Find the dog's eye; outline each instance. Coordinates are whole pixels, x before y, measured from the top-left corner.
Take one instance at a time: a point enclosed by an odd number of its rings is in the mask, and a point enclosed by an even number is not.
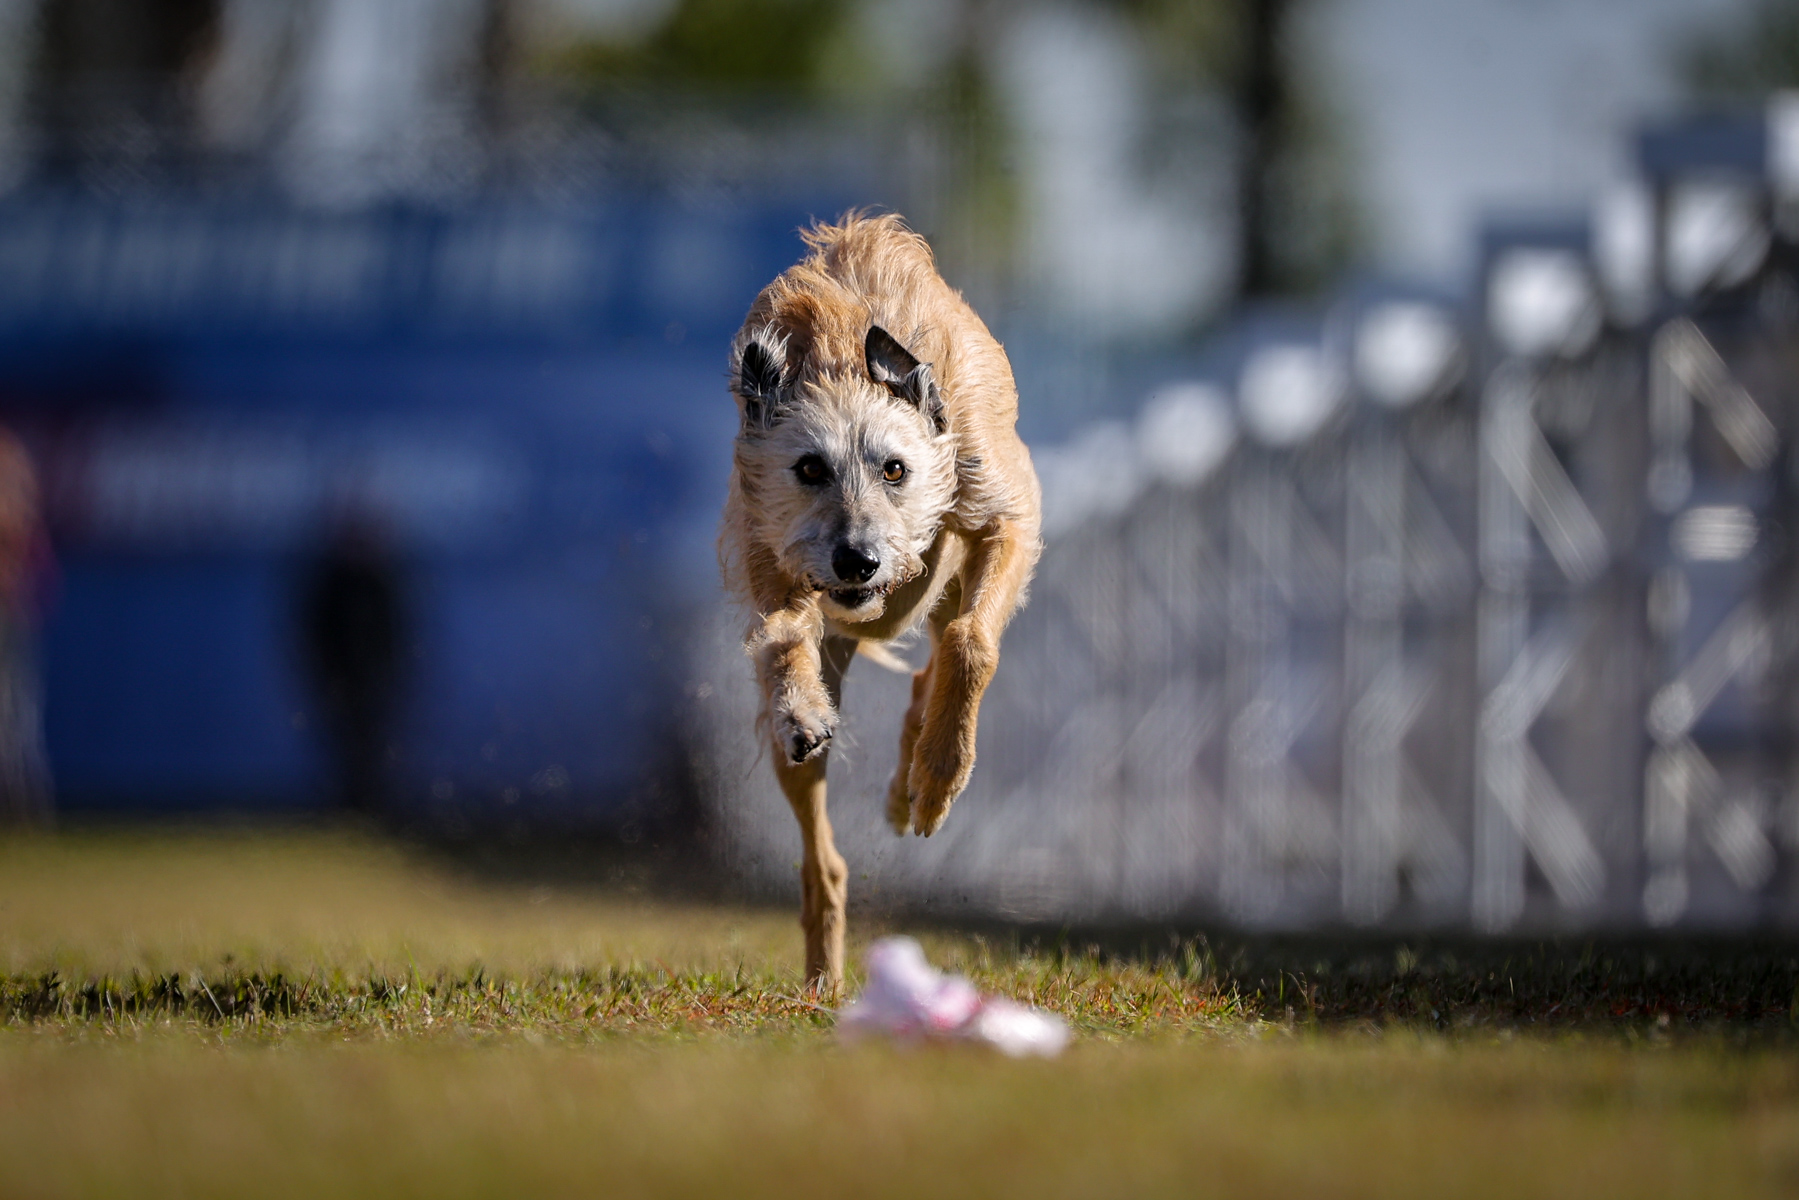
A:
[[[803,484],[814,485],[823,483],[826,479],[828,472],[824,459],[816,455],[808,455],[798,460],[793,469],[797,477]]]
[[[888,461],[884,466],[882,474],[884,479],[890,483],[898,483],[905,477],[907,470],[903,462],[897,459]]]

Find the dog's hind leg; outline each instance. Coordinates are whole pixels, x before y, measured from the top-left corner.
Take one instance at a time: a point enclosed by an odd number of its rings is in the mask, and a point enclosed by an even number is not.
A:
[[[903,835],[911,828],[911,801],[909,791],[909,779],[911,760],[923,720],[929,690],[930,668],[928,664],[912,674],[911,702],[904,716],[900,737],[898,764],[891,781],[886,801],[886,819],[896,834]]]
[[[934,644],[923,719],[910,765],[908,783],[911,800],[911,826],[915,833],[928,837],[940,828],[954,800],[967,785],[975,760],[977,720],[980,701],[998,665],[1000,636],[1018,605],[1036,558],[1036,531],[1010,519],[1000,519],[982,531],[963,571],[959,612],[939,628],[933,620]]]
[[[826,770],[828,747],[797,765],[778,753],[774,757],[777,779],[800,825],[803,848],[801,872],[802,892],[801,922],[805,938],[806,978],[822,995],[835,995],[842,983],[847,892],[847,865],[835,847],[827,810]],[[840,706],[843,674],[855,652],[855,640],[827,636],[821,647],[820,675],[835,708]]]
[[[932,667],[937,657],[936,649],[946,624],[959,611],[961,590],[959,580],[951,579],[930,618],[932,655],[923,668],[913,673],[910,703],[902,722],[898,761],[886,799],[886,820],[895,833],[902,836],[911,829],[912,809],[910,778],[913,755],[923,725],[931,691]]]

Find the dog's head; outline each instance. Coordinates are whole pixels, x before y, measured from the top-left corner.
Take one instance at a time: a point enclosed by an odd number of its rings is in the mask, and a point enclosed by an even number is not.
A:
[[[732,355],[731,376],[743,419],[735,456],[748,516],[759,541],[771,550],[787,575],[819,594],[827,614],[850,623],[879,617],[892,590],[921,573],[925,554],[956,497],[955,454],[939,389],[929,363],[922,363],[881,327],[872,326],[854,366],[823,366],[807,350],[789,362],[789,340],[772,327],[741,333]]]

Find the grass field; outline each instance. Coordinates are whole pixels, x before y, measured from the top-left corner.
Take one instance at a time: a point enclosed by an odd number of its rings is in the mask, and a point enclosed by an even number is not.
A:
[[[85,834],[0,841],[0,1195],[789,1195],[826,1189],[851,1195],[1775,1196],[1799,1192],[1799,964],[1783,945],[1209,942],[1159,931],[917,930],[932,956],[993,989],[1063,1011],[1079,1034],[1057,1062],[1015,1062],[961,1048],[840,1047],[827,1012],[801,993],[793,914],[650,896],[626,873],[579,884],[479,871],[421,851],[341,834]],[[858,937],[883,930],[863,916]]]

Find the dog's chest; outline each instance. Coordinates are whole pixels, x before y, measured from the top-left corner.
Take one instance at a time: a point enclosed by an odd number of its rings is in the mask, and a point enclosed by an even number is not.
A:
[[[945,528],[940,530],[930,549],[923,555],[924,571],[891,594],[881,615],[865,622],[850,623],[831,620],[832,631],[843,636],[872,641],[890,641],[915,629],[941,602],[953,582],[957,584],[968,553],[968,539],[960,533]]]

